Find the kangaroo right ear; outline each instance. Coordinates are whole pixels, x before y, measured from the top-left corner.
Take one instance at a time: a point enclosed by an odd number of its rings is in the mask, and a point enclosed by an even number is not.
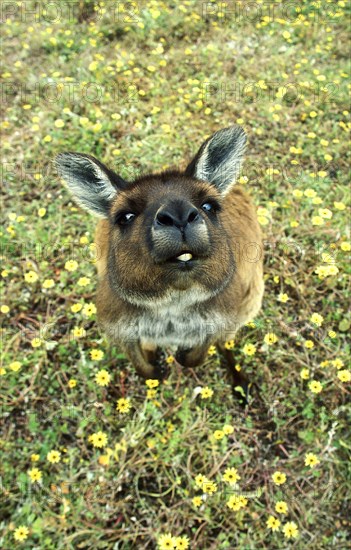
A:
[[[59,154],[55,159],[55,163],[58,173],[66,183],[74,198],[78,204],[91,213],[100,217],[107,218],[111,202],[115,197],[118,191],[126,188],[127,184],[123,179],[109,169],[102,163],[90,155],[69,152]]]
[[[207,139],[200,148],[195,157],[186,169],[185,174],[191,177],[210,182],[224,195],[232,188],[239,174],[241,164],[246,143],[246,136],[244,130],[239,126],[232,126],[218,131]]]

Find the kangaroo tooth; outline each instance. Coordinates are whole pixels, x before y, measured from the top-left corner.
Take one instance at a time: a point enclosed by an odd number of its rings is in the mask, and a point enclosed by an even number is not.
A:
[[[177,260],[182,261],[186,261],[184,262],[191,260],[193,256],[192,255],[191,253],[185,253],[183,254],[182,254],[176,258]]]

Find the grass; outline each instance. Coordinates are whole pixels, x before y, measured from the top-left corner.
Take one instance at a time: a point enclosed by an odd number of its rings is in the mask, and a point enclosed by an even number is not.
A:
[[[95,548],[172,548],[213,549],[348,548],[350,496],[350,427],[348,278],[350,273],[348,122],[349,63],[346,56],[348,3],[300,1],[298,13],[282,3],[204,3],[191,0],[182,3],[150,1],[133,4],[85,2],[69,4],[24,2],[24,7],[10,5],[5,30],[3,153],[4,216],[2,289],[3,340],[2,392],[3,396],[1,548],[52,549]],[[95,323],[94,302],[95,276],[93,238],[94,220],[74,205],[54,172],[52,161],[56,153],[71,150],[93,154],[128,180],[139,174],[186,164],[208,134],[235,122],[244,126],[250,138],[247,157],[240,181],[255,199],[265,236],[265,298],[260,317],[240,332],[233,351],[237,362],[260,388],[244,411],[232,398],[217,356],[209,354],[206,366],[186,373],[173,361],[170,379],[151,390],[137,377],[120,352],[109,345]],[[233,487],[222,478],[227,468],[235,468],[241,479]],[[109,373],[107,386],[98,385],[95,375],[103,369]],[[276,471],[286,474],[286,481],[278,486],[271,477]],[[266,525],[270,515],[282,522],[274,531]],[[306,453],[314,453],[319,463],[305,465]],[[287,503],[287,514],[277,513],[275,506],[280,501]],[[202,398],[201,389],[213,389],[212,397]],[[256,346],[254,355],[245,353],[247,343]],[[270,345],[267,333],[278,337]],[[299,531],[286,528],[293,521]],[[209,479],[200,484],[199,473]]]

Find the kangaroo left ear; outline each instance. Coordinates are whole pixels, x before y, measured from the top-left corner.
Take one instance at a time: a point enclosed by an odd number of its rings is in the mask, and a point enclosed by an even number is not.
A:
[[[109,210],[112,202],[120,190],[126,188],[127,184],[124,180],[112,171],[107,168],[104,164],[90,155],[72,152],[61,153],[56,157],[55,162],[58,173],[63,178],[77,203],[92,214],[104,218],[108,218]]]
[[[212,183],[223,195],[227,194],[230,189],[235,183],[237,177],[240,171],[240,167],[242,162],[246,144],[246,135],[243,129],[239,126],[233,126],[218,131],[205,141],[194,158],[186,169],[185,175]]]

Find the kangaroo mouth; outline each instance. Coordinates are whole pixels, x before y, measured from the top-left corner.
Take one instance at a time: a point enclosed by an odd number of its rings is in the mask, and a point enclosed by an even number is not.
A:
[[[187,262],[193,259],[193,254],[190,252],[184,252],[178,256],[174,259],[174,261],[178,261]]]

